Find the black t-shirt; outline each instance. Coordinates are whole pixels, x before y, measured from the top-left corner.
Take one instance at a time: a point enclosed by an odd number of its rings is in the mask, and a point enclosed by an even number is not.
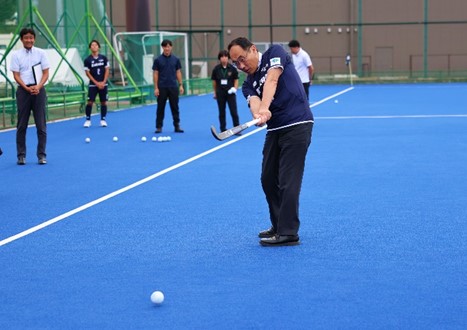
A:
[[[227,66],[225,69],[221,64],[217,64],[214,68],[211,75],[211,80],[216,81],[216,86],[218,90],[228,90],[232,87],[234,87],[234,81],[238,79],[238,72],[236,68],[231,64],[227,64]]]

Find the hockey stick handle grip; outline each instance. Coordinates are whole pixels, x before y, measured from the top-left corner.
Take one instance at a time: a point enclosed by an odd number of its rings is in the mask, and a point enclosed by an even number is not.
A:
[[[260,120],[261,119],[254,119],[250,121],[245,124],[246,127],[250,127],[257,124]]]
[[[235,127],[229,130],[234,134],[238,134],[237,133],[242,131],[258,123],[259,121],[259,119],[254,119],[252,120]]]

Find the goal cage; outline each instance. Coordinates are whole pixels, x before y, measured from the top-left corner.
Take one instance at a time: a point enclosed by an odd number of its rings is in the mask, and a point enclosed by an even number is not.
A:
[[[166,39],[172,41],[173,47],[172,53],[180,59],[184,81],[190,76],[189,68],[188,47],[188,35],[183,33],[164,31],[148,31],[140,32],[120,32],[114,35],[113,39],[114,47],[118,56],[127,69],[128,73],[137,85],[153,85],[153,75],[152,66],[155,58],[162,54],[161,42]],[[128,78],[120,66],[121,84],[126,86]]]

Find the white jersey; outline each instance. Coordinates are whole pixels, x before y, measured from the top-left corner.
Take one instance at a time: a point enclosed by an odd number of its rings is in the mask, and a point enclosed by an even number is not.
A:
[[[303,83],[309,83],[310,81],[309,68],[312,64],[311,58],[307,52],[300,48],[300,49],[297,54],[292,54],[292,59],[295,67],[299,75],[302,82]]]

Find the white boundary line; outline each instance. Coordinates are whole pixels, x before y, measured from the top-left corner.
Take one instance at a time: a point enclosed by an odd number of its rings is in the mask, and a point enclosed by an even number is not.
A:
[[[241,137],[222,144],[222,145],[215,147],[188,159],[165,169],[125,187],[115,191],[97,199],[72,210],[58,216],[33,227],[17,234],[0,241],[0,247],[35,232],[78,213],[107,200],[141,185],[178,168],[188,164],[196,160],[228,146],[243,138],[255,133],[257,129]]]
[[[188,159],[165,169],[145,178],[127,186],[99,198],[65,213],[53,218],[10,237],[4,239],[0,241],[0,246],[3,246],[49,226],[53,224],[66,219],[71,216],[94,206],[111,198],[119,195],[165,174],[181,167],[221,149],[260,131],[266,128],[266,126],[262,126],[235,139],[231,140]],[[353,86],[323,99],[311,105],[310,108],[314,107],[331,99],[337,96],[347,92],[353,89]]]
[[[316,117],[317,119],[324,120],[328,120],[351,119],[385,119],[408,118],[460,118],[467,117],[467,114],[443,114],[441,115],[386,115],[364,116],[346,116],[324,117]]]
[[[327,97],[310,105],[310,108],[312,108],[317,106],[338,96],[342,94],[346,93],[354,89],[354,87],[350,87],[344,90]]]

